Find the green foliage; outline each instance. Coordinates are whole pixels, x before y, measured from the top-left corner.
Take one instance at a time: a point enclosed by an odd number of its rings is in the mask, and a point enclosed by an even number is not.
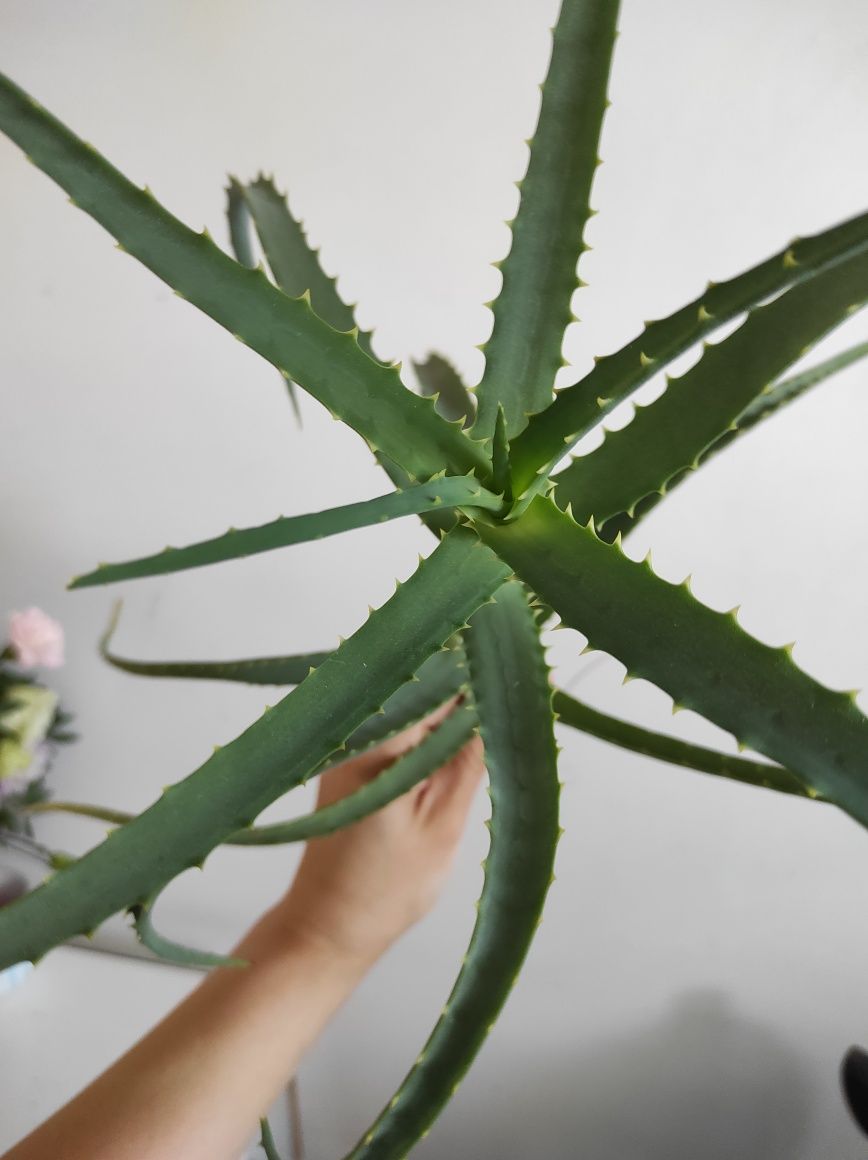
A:
[[[701,360],[681,377],[668,379],[666,391],[653,405],[638,409],[628,426],[607,434],[604,443],[591,454],[578,458],[555,478],[557,503],[564,508],[570,503],[574,517],[582,523],[592,516],[600,523],[622,511],[632,515],[636,504],[648,495],[664,491],[670,479],[694,467],[706,450],[738,424],[739,417],[760,399],[779,374],[868,299],[868,254],[861,254],[790,290],[772,303],[756,309],[739,329],[718,345],[708,346]],[[695,398],[703,399],[702,407],[690,405]]]
[[[116,829],[101,845],[0,914],[0,967],[40,956],[63,939],[87,932],[116,911],[147,901],[178,873],[202,863],[207,854],[230,834],[249,825],[268,804],[309,777],[328,757],[341,749],[352,732],[381,707],[384,700],[418,670],[510,573],[469,529],[456,529],[378,611],[297,687],[231,743],[216,750],[200,768],[170,788],[131,825]],[[346,679],[352,673],[363,675],[363,680]]]
[[[416,513],[441,541],[406,584],[335,651],[221,661],[151,661],[123,657],[111,650],[112,625],[100,645],[109,664],[134,675],[294,686],[276,706],[137,816],[95,805],[30,801],[27,817],[51,809],[90,816],[116,828],[83,858],[57,860],[57,872],[37,891],[0,912],[0,966],[43,953],[117,912],[132,912],[141,939],[163,957],[208,963],[223,960],[170,943],[154,930],[150,911],[163,886],[218,846],[295,841],[347,825],[391,801],[456,753],[477,730],[484,738],[492,801],[491,842],[474,938],[443,1014],[396,1096],[350,1154],[356,1160],[401,1158],[427,1130],[469,1066],[510,991],[531,942],[548,889],[559,830],[555,721],[641,754],[711,774],[837,805],[862,824],[868,822],[868,724],[851,695],[825,689],[795,665],[789,648],[772,648],[750,637],[732,614],[716,613],[622,553],[618,539],[678,483],[736,438],[833,373],[868,354],[867,342],[796,376],[783,377],[808,349],[868,299],[868,214],[798,241],[656,322],[552,399],[587,221],[617,18],[616,0],[564,0],[499,296],[477,400],[441,355],[415,366],[424,399],[404,386],[397,368],[382,364],[272,180],[229,181],[228,230],[236,260],[187,227],[7,79],[0,79],[0,128],[141,263],[355,429],[368,443],[397,490],[385,497],[269,523],[86,574],[74,587],[162,574],[273,549]],[[693,746],[603,714],[548,684],[540,627],[552,611],[626,666],[776,764]],[[460,704],[414,748],[351,797],[304,817],[261,827],[252,824],[266,806],[331,765],[384,740],[460,695]],[[552,475],[563,455],[635,390],[716,330],[746,314],[746,320],[593,452]],[[266,1125],[262,1147],[274,1154]]]
[[[689,580],[680,585],[669,584],[654,573],[649,562],[637,563],[597,537],[592,527],[581,527],[548,500],[539,497],[516,523],[479,527],[483,539],[574,628],[586,635],[589,645],[613,655],[625,665],[628,675],[648,679],[670,695],[678,708],[690,708],[734,735],[736,740],[786,766],[805,783],[811,796],[821,795],[839,805],[864,825],[868,823],[868,721],[858,708],[852,693],[834,692],[816,683],[793,663],[791,646],[772,648],[754,639],[740,628],[736,612],[718,613],[699,603],[690,593]]]
[[[690,466],[670,477],[660,490],[647,495],[635,505],[632,516],[624,511],[604,522],[599,529],[602,539],[613,540],[618,535],[627,535],[663,499],[680,483],[687,479],[698,467],[723,450],[737,438],[777,414],[780,410],[804,395],[812,388],[832,378],[839,372],[868,356],[868,343],[861,343],[806,370],[767,387],[749,404],[732,425],[704,450]],[[553,478],[559,485],[570,468]]]
[[[565,327],[573,320],[571,301],[579,282],[575,267],[585,247],[582,236],[591,211],[589,202],[592,180],[599,164],[598,141],[607,101],[606,93],[619,5],[617,0],[587,0],[581,3],[566,3],[554,31],[551,62],[542,91],[542,101],[526,174],[520,183],[521,201],[512,228],[512,247],[500,266],[503,282],[493,308],[493,330],[485,349],[486,370],[477,389],[478,411],[473,434],[488,438],[493,435],[499,409],[503,408],[507,435],[511,438],[526,426],[529,414],[543,411],[551,403],[555,376],[562,363],[561,350]]]
[[[501,506],[501,498],[485,490],[471,475],[441,478],[381,497],[313,514],[294,517],[281,517],[266,524],[247,529],[231,529],[223,535],[182,548],[166,547],[159,553],[124,563],[99,565],[96,570],[72,580],[69,587],[75,589],[186,570],[257,554],[409,515],[447,507],[484,508],[496,512]]]
[[[261,270],[246,269],[219,250],[206,231],[196,234],[156,202],[149,190],[139,189],[5,77],[0,77],[0,128],[70,195],[72,201],[107,229],[121,249],[138,259],[172,287],[177,295],[198,307],[322,402],[332,412],[417,479],[427,479],[445,466],[458,473],[487,468],[482,450],[435,414],[432,404],[406,391],[396,369],[380,366],[363,353],[354,331],[338,332],[314,314],[307,295],[292,299],[272,285]]]
[[[424,363],[413,363],[422,394],[435,400],[435,409],[445,419],[453,422],[460,419],[465,426],[475,413],[475,398],[468,390],[455,369],[448,360],[433,352]]]
[[[513,478],[516,491],[531,484],[539,471],[546,474],[579,439],[595,427],[618,403],[713,331],[769,297],[814,276],[828,268],[868,250],[868,212],[814,236],[793,241],[787,248],[741,275],[724,282],[710,283],[698,298],[666,318],[647,323],[641,334],[614,354],[598,359],[593,370],[577,383],[560,391],[552,406],[535,418],[512,446]]]
[[[244,967],[248,965],[244,960],[187,947],[164,937],[155,928],[151,919],[155,900],[136,904],[130,908],[137,937],[140,943],[161,959],[190,967],[210,968],[215,967]]]
[[[414,1065],[392,1100],[349,1156],[353,1160],[392,1160],[405,1156],[422,1131],[426,1131],[466,1071],[508,995],[535,932],[552,875],[555,848],[559,837],[557,757],[548,677],[536,623],[520,585],[511,582],[475,615],[467,640],[470,671],[486,753],[492,803],[491,838],[477,920],[465,961],[437,1024]]]

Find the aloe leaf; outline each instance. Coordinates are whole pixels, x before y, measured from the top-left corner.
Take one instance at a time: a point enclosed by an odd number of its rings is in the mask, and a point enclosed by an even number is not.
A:
[[[292,843],[330,834],[375,812],[406,793],[454,757],[472,737],[479,722],[473,705],[462,705],[454,710],[416,746],[404,754],[373,779],[348,796],[309,814],[289,821],[253,827],[232,835],[227,842],[232,845],[266,845]]]
[[[751,403],[739,417],[737,423],[738,431],[732,433],[733,437],[767,419],[783,407],[796,400],[813,387],[822,383],[853,364],[868,357],[868,342],[863,342],[833,356],[800,373],[785,379],[769,387],[755,400]]]
[[[404,793],[455,754],[474,732],[478,720],[472,704],[465,703],[450,714],[446,721],[405,757],[394,763],[381,777],[340,802],[291,821],[241,830],[225,839],[228,845],[259,845],[299,841],[330,832],[364,816]],[[456,649],[447,649],[428,658],[415,679],[400,688],[385,702],[381,713],[374,715],[351,735],[335,759],[328,759],[315,773],[357,756],[417,723],[451,698],[464,691],[467,674],[462,649],[461,660],[451,658]],[[137,816],[128,812],[89,804],[48,799],[28,806],[29,813],[59,812],[106,822],[113,825],[127,825]]]
[[[249,268],[255,268],[257,264],[251,231],[251,215],[244,198],[244,187],[232,177],[226,190],[227,196],[227,217],[231,246],[237,261]],[[300,406],[295,386],[291,379],[281,374],[297,422],[300,426],[302,421]]]
[[[699,297],[669,317],[646,324],[639,336],[613,354],[597,360],[594,369],[575,384],[560,391],[554,403],[546,411],[533,417],[528,426],[512,443],[513,486],[517,495],[533,484],[538,473],[545,476],[574,444],[604,418],[615,406],[681,354],[721,326],[770,297],[868,249],[868,214],[863,214],[811,237],[794,240],[787,248],[744,273],[725,282],[710,283]]]
[[[199,769],[169,789],[132,824],[115,830],[100,846],[20,900],[0,910],[0,965],[37,958],[66,938],[92,930],[109,915],[150,898],[178,873],[201,862],[213,848],[231,834],[249,825],[272,801],[308,778],[402,684],[461,627],[480,603],[510,575],[509,569],[467,529],[459,528],[445,539],[404,585],[303,682],[230,744],[218,749]]]
[[[792,376],[769,387],[743,411],[734,424],[699,456],[698,463],[672,477],[661,492],[649,494],[636,504],[633,515],[621,512],[607,520],[599,528],[600,537],[611,542],[619,535],[626,536],[664,499],[671,494],[676,486],[690,478],[698,466],[703,465],[741,436],[777,413],[784,407],[795,401],[813,387],[820,384],[852,364],[868,356],[868,343],[862,343],[830,358],[801,373]]]
[[[501,507],[502,499],[485,490],[473,476],[450,476],[437,479],[377,498],[319,512],[293,517],[282,517],[259,526],[246,529],[231,529],[223,535],[181,548],[168,547],[153,555],[121,563],[100,565],[93,571],[74,578],[67,587],[76,589],[176,572],[241,558],[329,536],[408,515],[445,507],[482,507],[495,511]]]
[[[485,374],[476,390],[478,413],[473,429],[474,438],[492,437],[500,404],[505,410],[507,433],[511,438],[526,426],[528,415],[542,410],[551,404],[555,375],[563,362],[561,354],[564,332],[572,318],[571,297],[579,284],[575,268],[584,247],[583,234],[590,213],[589,198],[593,178],[599,163],[598,142],[607,100],[606,94],[619,5],[617,0],[564,0],[553,35],[551,62],[542,90],[542,102],[525,178],[519,184],[521,200],[512,228],[512,248],[500,265],[503,282],[493,306],[493,332],[484,349],[486,358]]]
[[[561,616],[564,623],[586,634],[591,647],[605,651],[623,663],[630,675],[643,677],[670,694],[677,708],[690,708],[733,734],[738,742],[780,763],[804,783],[812,797],[823,795],[863,824],[868,823],[868,723],[851,694],[825,689],[794,664],[791,647],[774,648],[761,643],[742,630],[735,614],[717,613],[697,601],[690,593],[689,584],[673,585],[656,576],[649,565],[632,562],[618,547],[599,541],[592,528],[579,526],[549,500],[538,497],[519,520],[507,525],[479,525],[479,533]]]
[[[266,1118],[260,1119],[260,1145],[267,1160],[282,1160],[277,1150],[275,1141],[268,1122]]]
[[[420,514],[420,520],[438,540],[452,529],[458,522],[455,512],[451,509],[439,509]],[[404,491],[413,484],[413,480],[404,469],[381,452],[375,452],[375,457],[378,463],[383,469],[398,491]],[[480,472],[480,476],[484,479],[489,472]]]
[[[553,706],[559,721],[577,730],[628,750],[672,764],[747,784],[798,796],[817,798],[796,776],[779,766],[755,761],[693,744],[637,726],[594,709],[561,690],[554,690]]]
[[[246,267],[253,269],[257,264],[252,235],[250,213],[244,198],[244,187],[235,179],[230,177],[226,190],[227,200],[226,212],[232,249],[237,261]]]
[[[155,928],[151,919],[155,900],[134,905],[130,911],[134,921],[134,926],[138,940],[144,946],[161,959],[189,967],[211,968],[216,967],[244,967],[248,965],[246,960],[188,947],[165,938]]]
[[[469,704],[455,709],[442,724],[428,734],[419,744],[396,761],[374,779],[340,801],[289,821],[245,828],[227,837],[224,844],[239,846],[284,844],[303,841],[331,833],[365,817],[401,796],[452,758],[472,737],[478,723],[475,709]],[[31,812],[59,812],[106,822],[118,826],[128,825],[136,820],[136,815],[123,811],[82,803],[50,800],[31,806]],[[357,755],[351,748],[341,761]]]
[[[633,752],[688,769],[787,794],[820,800],[822,796],[810,790],[794,775],[781,767],[704,747],[646,729],[594,709],[562,690],[556,689],[553,696],[555,715],[560,722],[586,734]],[[135,815],[103,807],[52,799],[29,806],[29,813],[62,812],[119,825],[132,821]],[[316,813],[285,823],[279,823],[272,827],[257,827],[229,837],[227,844],[260,844],[257,835],[285,826],[283,841],[302,840],[315,835],[307,826],[318,817]],[[467,707],[467,738],[471,734],[477,719],[471,707]],[[354,754],[349,746],[348,757]]]
[[[416,723],[456,695],[466,682],[466,657],[456,637],[445,648],[428,659],[410,681],[398,688],[348,739],[340,761],[352,754],[357,754]],[[148,662],[119,657],[110,651],[110,642],[116,629],[120,608],[118,602],[100,644],[101,655],[109,663],[131,674],[156,677],[220,680],[249,684],[286,686],[299,684],[332,653],[323,652],[228,661]]]
[[[132,674],[157,678],[227,681],[266,686],[290,686],[299,684],[308,674],[311,668],[317,668],[330,653],[311,652],[310,653],[219,661],[193,661],[153,662],[121,657],[113,653],[104,654],[107,661],[114,667]]]
[[[322,402],[334,414],[362,435],[372,448],[380,449],[416,479],[426,479],[445,466],[457,474],[488,467],[483,449],[437,415],[432,404],[403,387],[398,370],[372,361],[360,348],[353,333],[338,333],[313,312],[306,297],[292,299],[271,284],[262,270],[249,270],[221,251],[205,232],[196,234],[156,202],[149,190],[138,188],[7,78],[0,75],[0,129],[21,147],[32,161],[68,193],[72,201],[110,232],[123,250],[133,255],[184,298],[203,311]]]
[[[378,710],[351,734],[346,743],[346,752],[340,759],[359,754],[417,723],[460,693],[467,683],[466,659],[463,648],[451,643],[429,658],[412,678],[390,695]]]
[[[439,354],[430,353],[425,363],[412,363],[424,396],[435,398],[435,408],[442,417],[450,422],[465,421],[465,426],[475,414],[475,398],[468,390],[458,373],[449,361]]]
[[[28,813],[32,814],[45,813],[62,813],[75,816],[83,817],[117,826],[125,825],[134,820],[137,815],[127,811],[86,803],[67,801],[51,798],[45,800],[28,804],[26,808]]]
[[[253,685],[266,685],[285,686],[296,685],[306,678],[312,668],[316,668],[331,654],[326,651],[287,655],[217,661],[147,661],[121,656],[111,650],[111,643],[119,620],[120,606],[117,602],[108,625],[99,643],[101,657],[114,667],[131,674],[153,678],[161,678],[233,681]]]
[[[499,494],[503,496],[505,504],[511,503],[512,497],[512,490],[509,469],[509,444],[506,429],[506,421],[504,409],[499,406],[492,443],[492,463],[491,486]]]
[[[286,195],[279,193],[272,181],[261,175],[250,184],[233,183],[250,214],[269,267],[278,286],[293,298],[309,293],[311,307],[316,315],[336,330],[344,332],[357,329],[353,306],[346,303],[338,292],[336,279],[327,275],[321,265],[318,251],[310,246],[302,224],[291,214]],[[368,356],[378,362],[371,346],[371,333],[358,329],[358,344]]]
[[[467,641],[471,680],[485,746],[492,802],[491,841],[476,925],[463,966],[441,1016],[418,1059],[387,1107],[346,1160],[399,1160],[426,1131],[468,1069],[511,990],[535,932],[552,875],[555,849],[559,835],[558,814],[559,788],[550,686],[536,621],[519,584],[507,584],[474,617]]]
[[[598,524],[623,511],[631,515],[636,504],[650,494],[663,492],[672,478],[698,465],[703,452],[736,426],[745,409],[756,403],[781,373],[868,300],[868,255],[863,254],[793,288],[769,304],[755,309],[740,328],[717,345],[707,346],[702,359],[679,378],[668,378],[665,393],[647,407],[637,408],[632,421],[619,430],[607,432],[602,444],[554,477],[556,503],[563,509],[570,503],[575,520],[583,524],[592,514]]]

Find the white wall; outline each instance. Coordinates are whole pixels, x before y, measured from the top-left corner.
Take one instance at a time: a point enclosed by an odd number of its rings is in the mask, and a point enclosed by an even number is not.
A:
[[[868,1040],[863,917],[868,847],[859,829],[833,810],[672,770],[565,733],[565,829],[556,884],[532,959],[479,1063],[418,1155],[614,1159],[861,1157],[866,1148],[846,1119],[835,1087],[837,1062],[851,1040]],[[526,154],[556,5],[551,0],[279,3],[1,0],[0,63],[25,87],[192,224],[220,235],[224,173],[274,171],[304,219],[385,357],[422,356],[431,344],[475,380],[498,276],[486,263],[502,255]],[[144,682],[104,669],[94,652],[114,592],[64,593],[64,581],[91,564],[386,490],[364,447],[307,399],[298,432],[273,371],[112,247],[110,240],[8,144],[1,143],[1,607],[40,603],[68,625],[70,658],[61,683],[84,737],[56,768],[62,795],[139,808],[251,720],[270,692]],[[785,243],[865,207],[868,12],[857,0],[733,0],[727,5],[626,0],[591,239],[569,352],[579,370],[657,316]],[[743,624],[771,643],[797,638],[798,663],[836,687],[860,686],[868,678],[865,369],[855,369],[722,457],[654,514],[634,543],[671,579],[693,571],[697,595],[718,608],[743,603]],[[354,629],[428,546],[421,530],[407,521],[250,562],[127,586],[119,647],[151,657],[223,657],[322,647]],[[302,1088],[311,1160],[341,1155],[399,1079],[440,1007],[470,929],[485,838],[476,823],[440,911],[398,948],[329,1031],[305,1068]],[[162,917],[169,931],[225,945],[285,883],[294,853],[223,851],[173,887]],[[582,690],[598,705],[684,736],[731,743],[688,713],[671,720],[667,699],[640,681],[620,690],[621,667],[607,660],[591,668]],[[100,835],[88,822],[45,820],[44,838],[77,851]],[[555,651],[565,680],[582,672],[578,635],[560,633]],[[856,318],[825,349],[866,337],[866,322]]]

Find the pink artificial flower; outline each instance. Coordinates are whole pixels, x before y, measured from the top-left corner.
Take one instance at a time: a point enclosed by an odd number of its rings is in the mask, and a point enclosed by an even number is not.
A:
[[[36,607],[32,607],[24,611],[13,611],[10,615],[9,638],[16,661],[26,668],[41,666],[48,668],[60,667],[64,662],[64,632],[61,624]]]

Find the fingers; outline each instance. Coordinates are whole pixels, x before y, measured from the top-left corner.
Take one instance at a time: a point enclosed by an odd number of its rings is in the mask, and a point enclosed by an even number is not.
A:
[[[419,788],[416,807],[423,814],[427,824],[442,827],[445,836],[450,840],[457,840],[463,830],[471,803],[484,776],[483,746],[480,738],[476,736],[451,760],[435,773]]]
[[[417,746],[426,736],[443,721],[459,702],[460,697],[454,697],[420,721],[378,745],[370,751],[355,758],[350,759],[322,775],[319,782],[318,805],[323,806],[341,799],[372,780],[402,755]]]

